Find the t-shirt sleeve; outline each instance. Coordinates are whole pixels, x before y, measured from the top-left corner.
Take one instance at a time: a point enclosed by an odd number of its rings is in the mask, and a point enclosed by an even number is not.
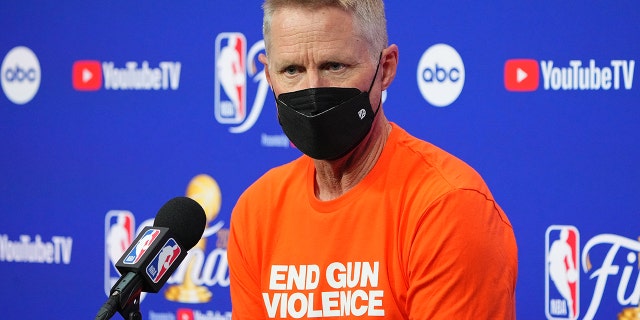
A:
[[[517,275],[517,249],[513,229],[505,215],[495,202],[476,190],[457,189],[449,192],[438,199],[426,210],[417,224],[409,252],[407,275],[409,286],[407,301],[410,319],[515,319],[515,286]]]
[[[232,319],[236,320],[255,319],[264,319],[264,306],[260,292],[259,271],[252,255],[249,250],[255,250],[256,243],[251,241],[250,236],[255,233],[250,232],[246,219],[248,210],[246,201],[241,197],[234,209],[231,216],[229,241],[227,255],[230,271],[230,287],[232,306]]]

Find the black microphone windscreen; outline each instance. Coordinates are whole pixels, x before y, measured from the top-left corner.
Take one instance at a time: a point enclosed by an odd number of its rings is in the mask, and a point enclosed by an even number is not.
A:
[[[185,197],[177,197],[170,200],[162,206],[155,217],[153,226],[169,228],[175,237],[177,242],[189,250],[200,240],[204,231],[206,223],[206,215],[201,205],[191,198]]]

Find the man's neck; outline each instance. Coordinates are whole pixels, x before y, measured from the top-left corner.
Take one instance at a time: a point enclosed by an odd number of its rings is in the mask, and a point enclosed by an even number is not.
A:
[[[339,159],[330,161],[324,160],[314,160],[315,168],[315,182],[314,186],[315,196],[319,199],[325,201],[332,200],[338,198],[357,185],[371,171],[381,154],[387,139],[391,130],[391,125],[383,114],[378,114],[370,132],[358,146],[345,156]]]

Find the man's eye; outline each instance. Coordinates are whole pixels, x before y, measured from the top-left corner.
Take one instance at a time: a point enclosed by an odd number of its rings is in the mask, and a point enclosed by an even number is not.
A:
[[[282,71],[285,73],[291,75],[298,73],[299,69],[298,67],[294,66],[288,66]]]
[[[338,71],[344,68],[344,64],[335,62],[337,63],[328,63],[327,65],[327,69],[333,71]]]

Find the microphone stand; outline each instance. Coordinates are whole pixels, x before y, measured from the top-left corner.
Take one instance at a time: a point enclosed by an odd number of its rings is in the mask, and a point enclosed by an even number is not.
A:
[[[125,276],[121,277],[111,290],[111,293],[107,301],[101,308],[96,316],[95,320],[104,320],[109,319],[114,315],[116,311],[121,314],[124,319],[129,320],[142,320],[142,316],[140,312],[140,297],[143,279],[134,272],[128,272]]]

